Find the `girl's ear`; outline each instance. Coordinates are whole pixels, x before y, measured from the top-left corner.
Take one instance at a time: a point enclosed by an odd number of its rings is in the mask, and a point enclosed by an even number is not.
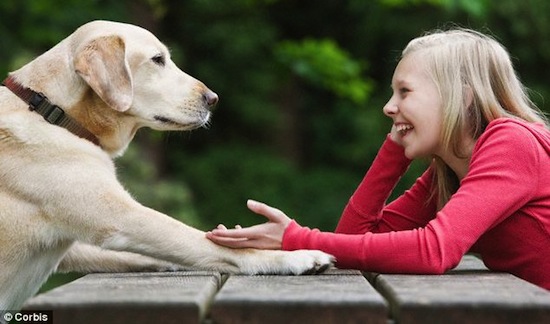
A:
[[[123,112],[129,109],[133,100],[133,86],[130,72],[125,54],[125,44],[122,38],[118,36],[108,36],[94,39],[84,46],[76,55],[74,61],[74,66],[75,70],[102,100],[115,110]]]

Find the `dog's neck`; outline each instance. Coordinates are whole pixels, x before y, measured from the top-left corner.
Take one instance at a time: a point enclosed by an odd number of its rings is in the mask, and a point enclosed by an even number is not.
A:
[[[87,88],[81,95],[78,101],[72,106],[68,108],[73,118],[85,126],[100,139],[103,150],[113,157],[122,155],[140,127],[140,125],[136,124],[135,119],[130,114],[118,112],[111,108],[95,94],[91,88]]]
[[[50,102],[46,96],[20,84],[11,76],[10,76],[4,80],[2,84],[30,106],[29,109],[41,115],[47,121],[52,124],[65,128],[75,135],[88,140],[94,144],[99,145],[99,139],[92,133],[72,118],[66,114],[62,108]]]

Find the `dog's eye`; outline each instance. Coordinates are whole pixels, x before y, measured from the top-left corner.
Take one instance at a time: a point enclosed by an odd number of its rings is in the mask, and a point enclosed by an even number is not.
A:
[[[151,60],[156,64],[160,66],[164,66],[165,64],[165,59],[164,55],[160,54],[156,54]]]

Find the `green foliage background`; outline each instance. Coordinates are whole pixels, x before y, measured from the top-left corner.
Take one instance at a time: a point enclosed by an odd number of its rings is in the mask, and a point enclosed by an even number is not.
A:
[[[0,5],[0,72],[4,76],[54,45],[83,23],[97,18],[133,23],[149,29],[170,47],[174,61],[185,71],[203,81],[221,96],[210,127],[183,134],[141,131],[125,156],[118,161],[120,178],[141,202],[204,230],[212,228],[219,223],[247,225],[264,221],[246,210],[245,201],[251,197],[277,206],[302,224],[327,230],[334,229],[342,209],[374,157],[391,124],[381,110],[390,95],[389,84],[400,51],[409,40],[431,29],[459,25],[491,33],[507,47],[525,84],[533,90],[533,99],[545,110],[544,100],[550,92],[546,74],[550,63],[550,2],[543,0],[372,0],[185,0],[1,0]],[[397,196],[423,171],[424,165],[421,161],[413,165],[396,190]]]

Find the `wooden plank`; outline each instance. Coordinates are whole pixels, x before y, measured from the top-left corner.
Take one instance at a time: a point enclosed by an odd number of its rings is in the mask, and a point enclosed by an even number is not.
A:
[[[91,274],[65,285],[33,298],[25,305],[24,310],[53,310],[53,317],[54,323],[64,324],[111,323],[198,323],[202,321],[213,297],[219,288],[222,280],[221,275],[213,272],[195,271],[188,272],[158,273],[131,273]]]
[[[458,323],[550,323],[550,292],[529,283],[509,274],[489,272],[482,263],[474,258],[468,257],[463,260],[460,266],[446,274],[440,276],[418,275],[389,275],[383,274],[376,276],[374,285],[387,299],[390,304],[391,316],[395,322],[401,324],[424,323],[443,323],[447,324]]]
[[[473,255],[465,255],[458,266],[454,269],[450,271],[451,273],[457,271],[465,272],[466,271],[489,271],[488,269],[479,258]],[[371,272],[363,272],[363,274],[371,284],[375,285],[377,276],[381,273]]]
[[[465,255],[457,267],[450,271],[451,273],[454,272],[461,272],[463,273],[469,271],[479,271],[477,272],[489,271],[489,270],[484,264],[481,259],[473,255]]]
[[[278,323],[321,323],[325,324],[332,323],[386,323],[388,315],[387,306],[385,301],[364,278],[359,271],[341,270],[332,270],[322,275],[310,276],[230,276],[214,300],[210,314],[212,322],[219,324],[232,323],[259,323],[263,324]]]

